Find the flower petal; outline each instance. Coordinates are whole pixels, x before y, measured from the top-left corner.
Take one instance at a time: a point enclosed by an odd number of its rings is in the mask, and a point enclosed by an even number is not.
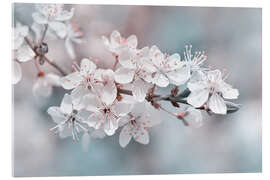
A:
[[[133,82],[133,86],[132,91],[134,97],[137,101],[142,102],[144,101],[148,90],[149,86],[146,82],[139,78]]]
[[[49,97],[52,93],[52,88],[51,84],[47,81],[45,77],[39,77],[33,86],[33,89],[32,89],[34,96],[39,97]]]
[[[76,71],[77,72],[74,72],[60,79],[60,82],[63,88],[66,89],[72,89],[76,87],[80,84],[83,79],[83,78],[80,74],[80,73]]]
[[[110,81],[108,82],[107,82],[101,90],[100,96],[102,100],[105,104],[109,106],[110,105],[114,102],[117,96],[117,89],[114,82]]]
[[[142,131],[138,132],[137,136],[136,134],[134,138],[135,140],[136,141],[142,144],[148,144],[149,142],[149,133],[145,130],[140,130]]]
[[[227,112],[227,108],[225,103],[221,96],[216,93],[213,93],[209,100],[208,104],[211,111],[212,111],[217,114],[226,114]]]
[[[132,105],[130,104],[125,103],[121,102],[116,103],[113,107],[112,107],[114,111],[117,115],[122,116],[126,115],[131,111]]]
[[[122,67],[121,67],[117,69],[115,73],[115,81],[122,84],[126,84],[129,83],[133,80],[135,72],[134,70],[129,69]]]
[[[238,90],[231,87],[232,86],[224,82],[221,89],[222,94],[223,98],[228,99],[237,99],[239,95],[239,91]]]
[[[116,47],[120,45],[122,37],[121,39],[121,36],[119,32],[115,30],[115,31],[112,32],[110,36],[111,45],[114,47]]]
[[[191,93],[187,98],[187,102],[193,106],[196,107],[201,107],[208,99],[209,95],[209,91],[206,89],[201,89],[203,90],[199,90],[191,92]]]
[[[106,119],[106,120],[103,127],[104,131],[108,136],[112,136],[118,128],[118,121],[119,120],[115,119],[115,117],[111,115],[110,117],[106,117],[109,119]]]
[[[171,84],[173,84],[177,86],[184,84],[190,77],[190,69],[187,67],[183,67],[177,70],[166,73],[166,75],[167,75],[169,79]]]
[[[85,105],[83,100],[84,96],[90,92],[89,90],[82,85],[80,85],[78,86],[72,90],[71,95],[73,104],[75,108],[75,109],[79,110],[85,107],[84,105]]]
[[[18,62],[14,61],[13,62],[13,79],[12,83],[15,84],[16,84],[20,81],[22,77],[22,73],[20,64]]]
[[[132,35],[127,38],[127,43],[128,47],[135,49],[137,46],[137,37],[134,35]]]
[[[209,71],[207,75],[209,80],[209,81],[217,83],[218,82],[222,81],[222,75],[220,71],[221,70],[216,69],[218,70]]]
[[[66,94],[65,94],[62,100],[60,107],[61,111],[67,114],[71,114],[72,110],[73,110],[72,103],[72,99],[70,95]]]
[[[167,87],[169,84],[169,79],[164,75],[158,72],[157,72],[154,77],[153,79],[153,83],[160,87]]]
[[[53,106],[54,107],[50,107],[47,111],[47,112],[52,118],[54,122],[58,124],[64,121],[65,119],[65,117],[63,113],[62,113],[60,108],[59,107]]]
[[[201,113],[202,112],[192,107],[189,107],[186,112],[186,116],[185,114],[184,118],[191,127],[198,128],[202,126],[202,122],[203,118]]]
[[[80,71],[81,75],[82,75],[86,76],[91,74],[92,73],[96,70],[96,66],[93,62],[86,58],[85,58],[83,59],[82,60],[80,66]]]
[[[74,49],[72,42],[68,37],[65,41],[65,47],[67,52],[71,59],[75,59],[76,57]]]
[[[127,125],[123,127],[120,133],[119,140],[119,142],[120,146],[124,148],[125,147],[128,145],[132,137],[129,133],[128,130],[129,130],[129,126]]]
[[[23,62],[25,62],[33,59],[35,55],[34,51],[27,45],[24,45],[16,51],[16,56],[18,60],[18,61]]]
[[[52,30],[56,32],[56,33],[60,38],[64,38],[65,37],[67,33],[66,29],[66,25],[64,23],[55,21],[51,21],[53,22],[49,22],[49,26]]]

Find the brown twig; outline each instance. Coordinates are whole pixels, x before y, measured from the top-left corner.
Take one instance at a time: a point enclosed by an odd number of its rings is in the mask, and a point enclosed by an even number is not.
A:
[[[24,38],[26,42],[36,55],[36,56],[40,56],[42,58],[49,64],[59,71],[64,77],[66,74],[58,65],[48,59],[45,55],[41,55],[38,53],[36,51],[34,47],[34,46],[26,36],[25,38]]]

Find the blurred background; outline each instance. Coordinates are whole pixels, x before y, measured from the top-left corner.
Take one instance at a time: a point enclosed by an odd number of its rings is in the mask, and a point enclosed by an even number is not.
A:
[[[170,53],[177,52],[183,54],[185,44],[193,44],[193,50],[204,50],[208,57],[206,64],[219,69],[226,68],[231,75],[227,81],[240,91],[239,99],[234,102],[242,104],[242,108],[238,112],[224,116],[210,116],[204,114],[204,124],[200,129],[187,128],[178,120],[165,113],[161,113],[162,124],[150,130],[150,145],[141,145],[133,141],[125,148],[121,148],[118,142],[119,136],[119,129],[114,136],[90,142],[88,152],[83,151],[80,142],[73,142],[71,138],[62,139],[49,133],[49,129],[55,125],[46,112],[51,105],[58,106],[65,92],[62,88],[54,88],[52,97],[47,98],[33,97],[32,86],[36,79],[36,72],[33,61],[22,64],[23,77],[21,82],[14,86],[14,121],[13,142],[14,176],[73,176],[96,175],[168,174],[195,173],[230,173],[261,172],[262,166],[261,110],[262,106],[262,71],[261,44],[262,38],[261,9],[253,8],[220,8],[143,6],[65,5],[68,9],[74,6],[75,14],[72,20],[78,24],[84,34],[84,44],[74,45],[78,60],[84,57],[93,57],[99,59],[98,66],[104,68],[111,68],[114,62],[110,53],[106,51],[101,40],[102,35],[108,36],[115,28],[125,37],[134,34],[138,37],[139,48],[146,46],[157,45],[162,51]],[[49,46],[48,57],[63,68],[66,72],[70,72],[72,61],[66,53],[63,40],[55,41],[46,40]],[[33,23],[31,14],[35,11],[34,5],[16,3],[13,9],[14,22],[19,21],[26,26]],[[55,71],[50,67],[45,65],[40,67],[46,71]],[[165,107],[171,108],[170,104],[163,103]]]

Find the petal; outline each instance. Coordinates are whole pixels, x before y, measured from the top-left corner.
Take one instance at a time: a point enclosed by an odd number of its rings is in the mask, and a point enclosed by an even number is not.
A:
[[[206,88],[206,84],[202,81],[194,81],[196,82],[191,82],[187,83],[187,86],[190,91],[198,91]]]
[[[127,41],[128,47],[135,49],[137,46],[137,37],[134,35],[132,35],[128,37]]]
[[[48,22],[47,18],[43,15],[37,12],[34,12],[32,15],[33,20],[37,23],[40,24],[47,24]]]
[[[113,107],[112,105],[113,110],[116,114],[120,116],[124,116],[128,114],[131,110],[132,106],[133,105],[121,102],[116,103]]]
[[[113,116],[109,116],[111,117],[107,117],[109,118],[105,121],[104,126],[103,128],[105,133],[109,136],[112,136],[118,128],[118,123],[117,118],[116,120]]]
[[[91,114],[85,122],[86,123],[87,123],[89,127],[94,127],[92,128],[99,129],[100,127],[102,122],[104,122],[104,117],[102,113],[98,112],[95,112]]]
[[[50,73],[46,75],[46,81],[51,85],[56,86],[60,86],[60,76],[57,75],[53,73]]]
[[[18,83],[21,79],[22,78],[22,74],[21,67],[19,63],[15,61],[13,61],[13,79],[12,83],[14,84]]]
[[[24,45],[16,51],[16,56],[18,60],[18,61],[23,62],[25,62],[33,59],[35,55],[34,51],[27,45]]]
[[[34,96],[39,97],[47,97],[51,95],[52,93],[52,86],[47,81],[45,78],[46,77],[40,77],[40,79],[39,77],[33,86],[33,89],[32,89]]]
[[[221,90],[223,98],[228,99],[237,99],[239,95],[239,91],[236,89],[232,88],[229,84],[225,83],[224,83]]]
[[[158,72],[157,72],[154,77],[153,82],[155,84],[160,87],[167,87],[169,84],[169,79],[164,75]]]
[[[65,47],[67,52],[71,59],[75,59],[76,57],[74,50],[74,48],[72,42],[68,37],[65,41]]]
[[[119,122],[118,123],[119,127],[121,127],[127,124],[130,120],[131,119],[130,116],[126,115],[127,116],[123,116],[119,118]]]
[[[85,76],[90,75],[92,73],[96,70],[96,66],[93,62],[86,58],[85,58],[83,59],[82,60],[80,66],[80,73]]]
[[[56,33],[60,38],[64,38],[65,37],[67,33],[66,29],[66,25],[64,23],[55,21],[51,21],[53,22],[49,22],[49,26],[52,30],[56,32]]]
[[[97,98],[94,94],[90,93],[86,95],[85,95],[83,99],[83,103],[85,108],[89,111],[94,112],[99,112],[99,110],[98,110],[101,105]]]
[[[191,93],[187,98],[187,102],[190,104],[195,107],[200,107],[208,100],[209,92],[207,89],[204,89],[196,91],[191,92]]]
[[[172,55],[167,58],[167,60],[166,65],[167,65],[166,69],[170,70],[174,70],[179,68],[183,66],[184,63],[182,62],[181,64],[181,58],[179,54],[176,53]]]
[[[177,70],[166,73],[166,74],[169,79],[171,84],[173,84],[177,86],[184,84],[190,77],[190,69],[187,67],[183,67]]]
[[[120,51],[118,56],[118,60],[121,65],[126,68],[132,69],[136,68],[136,62],[133,57],[135,52],[132,51],[126,48],[124,48],[124,49]]]
[[[185,114],[184,118],[191,127],[198,128],[202,126],[202,122],[203,118],[200,110],[198,110],[192,107],[189,107],[186,112],[186,116]]]
[[[76,116],[79,120],[83,122],[87,121],[87,120],[91,114],[91,112],[84,110],[80,110],[77,114]]]
[[[125,147],[128,145],[132,137],[128,132],[129,128],[129,126],[127,125],[123,127],[120,133],[119,138],[119,142],[120,146],[124,148]]]
[[[209,100],[208,104],[211,111],[212,111],[217,114],[226,114],[227,112],[227,108],[225,103],[221,96],[216,93],[213,93]]]
[[[122,38],[121,37],[121,36],[119,32],[115,30],[115,31],[112,32],[110,38],[111,44],[114,48],[115,47],[119,46]]]
[[[136,141],[142,144],[148,144],[149,142],[149,135],[147,131],[145,130],[141,130],[137,135],[136,134],[134,138],[135,140]]]
[[[73,110],[72,103],[72,99],[70,95],[66,94],[65,94],[62,100],[60,107],[61,111],[67,114],[71,114],[72,110]]]
[[[143,102],[145,99],[149,86],[147,83],[142,80],[142,79],[139,78],[133,82],[133,87],[132,92],[135,99],[140,102]]]
[[[72,89],[76,87],[80,84],[83,79],[83,78],[80,74],[79,72],[74,72],[60,79],[60,82],[63,88],[66,89]]]
[[[129,83],[133,80],[135,72],[134,70],[129,69],[122,67],[121,67],[117,69],[115,73],[115,81],[122,84],[126,84]]]
[[[212,70],[214,71],[209,71],[207,75],[209,80],[212,82],[218,82],[222,81],[222,75],[220,71],[221,70]]]
[[[72,128],[68,127],[66,125],[63,127],[62,128],[59,133],[60,138],[66,138],[70,136],[72,136]]]
[[[111,82],[107,82],[101,90],[100,96],[102,101],[107,105],[109,106],[110,105],[114,102],[117,96],[117,89],[114,82],[110,81]]]
[[[52,118],[54,122],[58,124],[64,121],[65,119],[65,117],[63,113],[62,113],[60,108],[59,107],[53,106],[54,107],[50,107],[47,111],[47,112]]]
[[[73,104],[75,108],[75,109],[79,110],[85,107],[84,105],[85,105],[83,100],[84,96],[90,92],[89,90],[82,85],[80,85],[78,86],[72,90],[71,95]]]

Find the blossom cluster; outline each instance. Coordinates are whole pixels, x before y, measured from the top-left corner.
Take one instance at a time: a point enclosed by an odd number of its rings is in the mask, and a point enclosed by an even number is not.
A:
[[[60,76],[50,73],[45,73],[38,68],[38,80],[33,87],[34,93],[38,93],[44,96],[50,96],[53,86],[59,86],[69,91],[63,98],[60,107],[53,106],[48,109],[48,113],[57,125],[49,130],[63,138],[71,136],[74,141],[79,140],[81,132],[83,132],[82,139],[84,146],[91,139],[101,138],[114,135],[120,128],[119,142],[122,147],[126,147],[132,139],[141,144],[149,144],[149,129],[161,123],[160,119],[155,116],[160,111],[165,111],[182,121],[187,126],[200,127],[203,121],[202,110],[212,114],[220,114],[224,115],[231,111],[233,103],[229,103],[224,99],[238,99],[239,91],[224,81],[228,78],[228,72],[203,66],[207,57],[204,52],[192,52],[192,45],[186,46],[182,55],[178,53],[170,54],[163,52],[155,45],[148,47],[138,48],[138,41],[136,36],[132,35],[127,38],[121,36],[118,31],[113,31],[109,38],[104,36],[102,38],[105,48],[111,53],[115,60],[113,68],[109,69],[98,68],[92,58],[83,58],[80,62],[74,61],[71,73]],[[31,48],[31,43],[25,43],[25,38],[28,34],[28,27],[17,24],[14,30],[14,72],[14,83],[18,82],[21,76],[21,71],[19,63],[34,59],[41,65],[45,58],[47,44],[43,42],[45,34],[50,37],[57,36],[65,39],[65,45],[72,58],[76,57],[73,49],[72,42],[81,43],[82,33],[70,23],[75,10],[66,11],[62,5],[37,5],[37,12],[33,13],[34,24],[31,26],[35,33],[35,46]],[[174,107],[183,107],[180,112],[171,112],[162,106],[162,100],[171,102]],[[173,87],[169,95],[163,95],[157,94],[157,89],[167,88]],[[179,91],[180,86],[187,90]],[[237,104],[233,108],[238,109]]]

